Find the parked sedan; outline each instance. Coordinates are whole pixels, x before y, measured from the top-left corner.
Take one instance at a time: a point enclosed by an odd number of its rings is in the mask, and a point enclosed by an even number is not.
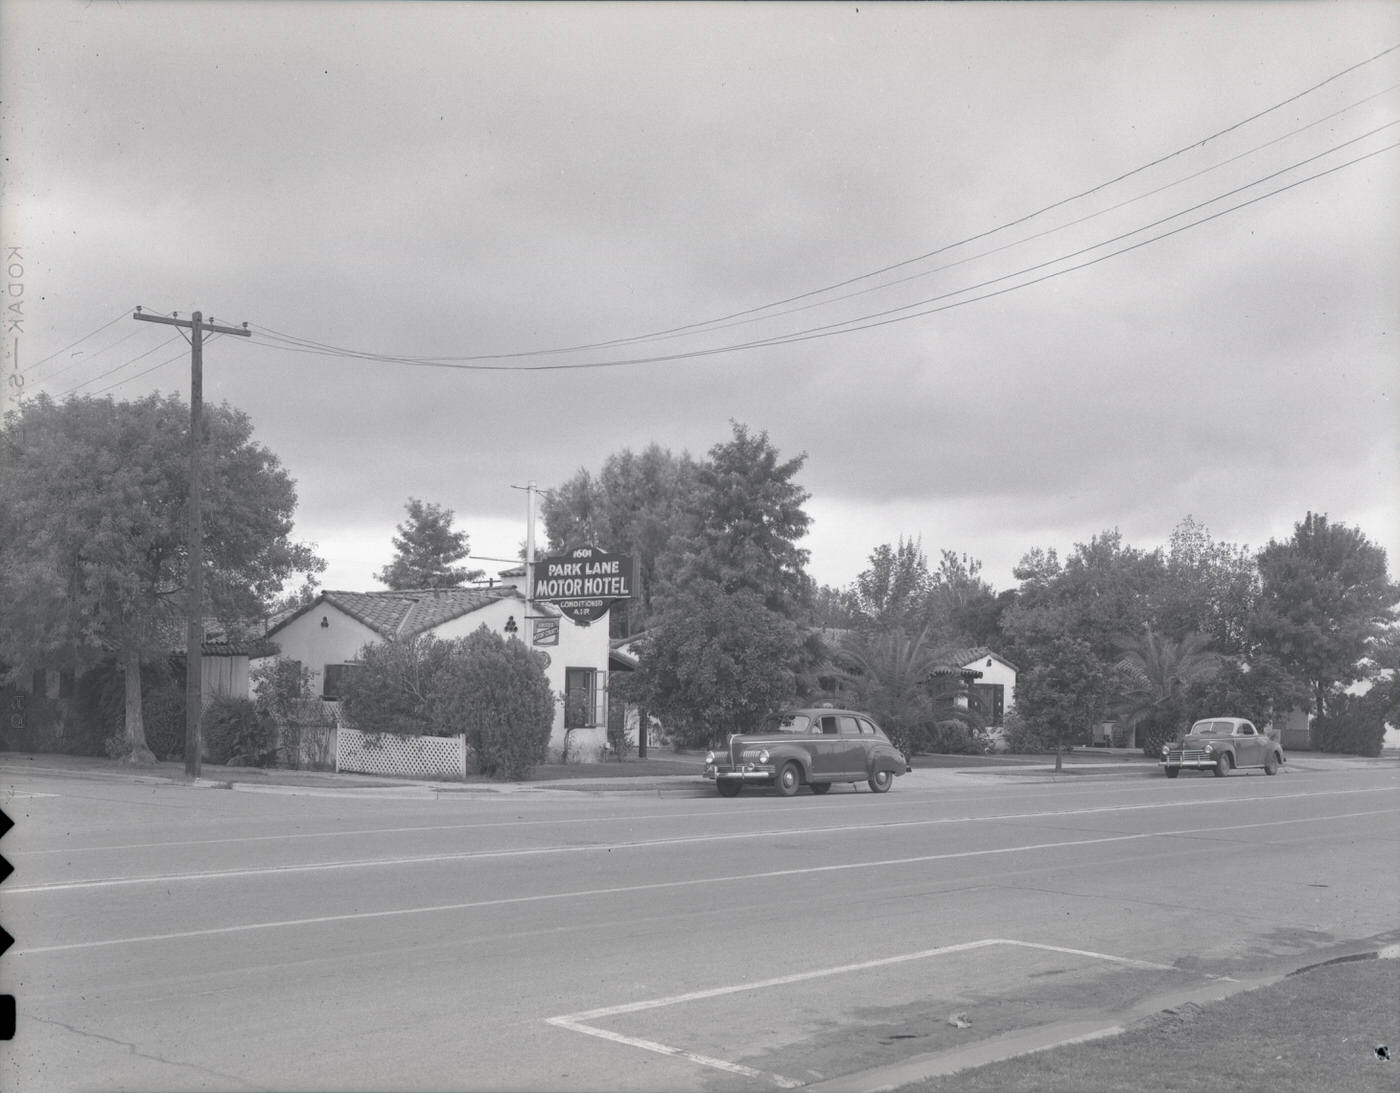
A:
[[[733,734],[724,748],[707,752],[704,778],[714,781],[721,796],[734,797],[749,784],[773,785],[782,796],[793,796],[805,784],[816,794],[826,793],[837,782],[859,783],[864,780],[875,793],[887,792],[895,777],[910,770],[908,762],[869,715],[851,710],[818,707],[791,710],[768,716],[754,734]]]
[[[1232,769],[1262,768],[1267,775],[1274,775],[1285,761],[1281,745],[1246,719],[1232,717],[1220,717],[1196,721],[1183,739],[1163,745],[1161,760],[1167,778],[1176,778],[1182,769],[1211,770],[1218,778],[1228,775]]]

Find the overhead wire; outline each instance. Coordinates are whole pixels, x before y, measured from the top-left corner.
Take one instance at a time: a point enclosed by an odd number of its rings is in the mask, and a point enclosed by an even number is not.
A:
[[[583,352],[642,342],[663,340],[689,333],[699,333],[708,328],[728,329],[730,325],[743,325],[738,320],[747,320],[782,307],[841,289],[929,259],[1019,225],[1074,202],[1090,196],[1212,142],[1306,97],[1358,70],[1400,50],[1400,44],[1396,44],[1333,74],[1303,90],[1191,143],[1077,193],[1065,197],[1020,217],[914,257],[902,260],[839,282],[782,299],[717,317],[643,334],[589,343],[497,354],[480,354],[433,358],[394,356],[395,361],[406,364],[409,360],[474,361],[518,359]],[[304,346],[330,350],[332,355],[366,359],[380,359],[381,355],[360,351],[347,350],[281,334],[268,328],[261,328],[268,333]],[[1363,99],[1363,103],[1386,92],[1380,92]],[[851,295],[867,294],[871,288]],[[1313,122],[1296,132],[1321,122]],[[1277,140],[1258,147],[1267,147]],[[970,260],[964,259],[954,265]]]
[[[1184,225],[1092,259],[969,299],[952,303],[943,302],[1061,264],[1161,226],[1248,191],[1400,124],[1397,119],[1225,192],[1148,223],[1047,260],[995,277],[896,307],[788,333],[723,345],[663,354],[597,361],[529,365],[516,363],[491,364],[477,358],[422,358],[339,349],[284,335],[285,341],[268,343],[283,350],[360,359],[380,363],[480,371],[558,371],[617,367],[668,362],[793,343],[883,326],[984,300],[1076,271],[1206,223],[1399,147],[1399,141],[1258,195]]]
[[[98,375],[90,378],[70,388],[62,393],[58,398],[65,398],[92,384],[100,381],[132,365],[165,347],[180,339],[178,335],[171,337],[147,350],[141,354]]]

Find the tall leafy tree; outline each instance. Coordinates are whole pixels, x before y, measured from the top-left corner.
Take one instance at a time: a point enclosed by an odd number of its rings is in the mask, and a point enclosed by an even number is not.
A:
[[[397,552],[391,563],[380,570],[376,577],[392,590],[451,588],[482,577],[484,572],[454,565],[469,555],[469,541],[467,533],[453,529],[454,511],[411,497],[405,507],[409,517],[397,526],[398,535],[392,540]]]
[[[679,552],[677,544],[693,534],[694,516],[689,503],[695,487],[696,463],[687,454],[676,455],[654,443],[638,454],[626,449],[609,457],[596,477],[583,469],[561,486],[545,492],[541,511],[551,551],[590,545],[608,552],[627,554],[636,559],[640,585],[636,599],[629,606],[630,632],[645,629],[655,612],[657,594],[662,584],[662,558]]]
[[[180,644],[187,607],[186,501],[189,487],[188,407],[175,396],[152,395],[131,403],[87,397],[57,403],[41,395],[7,417],[0,447],[0,659],[15,673],[40,668],[85,668],[113,657],[124,674],[126,748],[133,761],[150,761],[141,707],[141,663],[167,655]],[[252,440],[252,424],[244,414],[225,405],[205,407],[202,451],[204,592],[200,613],[230,622],[259,617],[292,574],[321,571],[325,566],[310,547],[291,539],[296,496],[293,482],[272,452]]]
[[[757,591],[745,588],[725,590],[706,582],[695,582],[677,591],[656,624],[643,638],[637,671],[614,684],[618,694],[661,716],[685,745],[698,746],[725,739],[729,733],[751,731],[763,715],[791,700],[798,687],[796,654],[803,644],[797,623],[768,608]]]
[[[1330,522],[1326,516],[1310,512],[1295,527],[1293,536],[1285,542],[1271,541],[1258,555],[1261,584],[1258,602],[1251,619],[1251,632],[1256,641],[1309,686],[1315,714],[1325,717],[1329,697],[1337,690],[1366,677],[1370,669],[1367,658],[1395,620],[1394,611],[1400,600],[1400,588],[1388,578],[1386,550],[1370,542],[1359,529]]]
[[[1104,666],[1116,662],[1121,641],[1139,632],[1152,619],[1164,569],[1160,552],[1144,552],[1123,544],[1120,532],[1115,528],[1078,545],[1063,566],[1052,551],[1038,551],[1026,556],[1015,572],[1022,583],[1014,604],[1001,616],[1001,626],[1010,639],[1012,658],[1019,664],[1036,664],[1043,648],[1065,633],[1085,642]]]
[[[941,553],[938,569],[931,576],[928,600],[928,626],[943,644],[976,645],[1000,645],[1000,616],[1012,598],[998,596],[990,584],[981,577],[982,563],[977,559],[945,549]]]
[[[1107,673],[1102,662],[1088,642],[1068,635],[1059,635],[1046,643],[1040,660],[1017,680],[1017,710],[1032,726],[1039,737],[1054,745],[1056,756],[1056,771],[1062,770],[1062,754],[1064,746],[1085,740],[1092,726],[1103,719],[1108,696]]]
[[[811,587],[804,570],[810,553],[797,545],[812,521],[803,507],[811,495],[794,480],[806,460],[805,454],[783,461],[765,432],[751,433],[745,425],[732,422],[733,436],[729,442],[715,445],[697,471],[691,505],[694,533],[690,541],[679,544],[683,554],[673,569],[680,583],[707,582],[728,593],[746,589],[758,594],[767,608],[791,620],[801,616]]]
[[[1194,632],[1208,634],[1215,649],[1225,655],[1239,655],[1249,650],[1248,619],[1258,595],[1258,573],[1253,554],[1245,548],[1215,540],[1205,525],[1187,515],[1171,534],[1155,622],[1157,632],[1180,638]]]
[[[869,567],[856,578],[856,596],[866,625],[877,631],[887,631],[892,629],[917,630],[926,614],[931,584],[928,561],[918,539],[905,540],[902,535],[896,545],[882,544],[869,555]]]

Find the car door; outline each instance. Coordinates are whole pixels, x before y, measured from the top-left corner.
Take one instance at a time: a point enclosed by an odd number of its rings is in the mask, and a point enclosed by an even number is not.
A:
[[[841,737],[838,717],[833,714],[824,714],[814,720],[812,734],[805,742],[811,755],[810,774],[820,780],[830,780],[841,773]]]
[[[1238,766],[1263,766],[1264,758],[1260,735],[1251,723],[1244,722],[1236,726],[1234,733]]]

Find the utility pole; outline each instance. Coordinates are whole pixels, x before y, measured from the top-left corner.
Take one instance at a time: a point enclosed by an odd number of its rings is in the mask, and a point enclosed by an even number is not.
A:
[[[137,320],[169,325],[188,330],[191,349],[191,407],[187,541],[188,574],[187,583],[186,628],[187,653],[185,763],[186,774],[197,779],[201,774],[202,748],[200,721],[202,710],[203,577],[201,452],[203,444],[202,399],[202,345],[204,332],[228,334],[247,337],[252,335],[246,323],[238,328],[203,322],[202,312],[195,311],[190,319],[145,314],[139,307],[132,317]]]

